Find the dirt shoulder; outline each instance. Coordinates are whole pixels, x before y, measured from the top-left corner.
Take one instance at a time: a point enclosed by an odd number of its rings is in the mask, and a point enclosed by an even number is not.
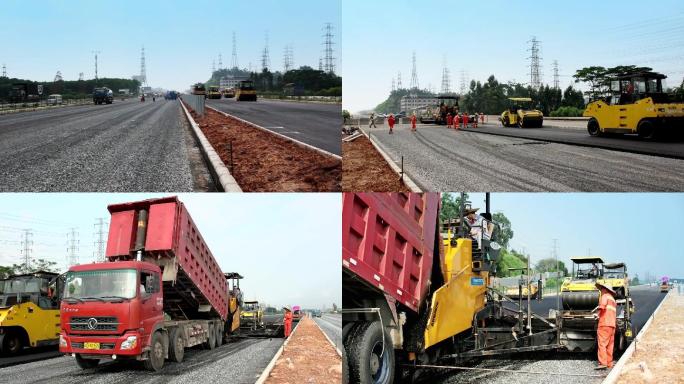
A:
[[[679,383],[684,376],[684,323],[680,320],[684,318],[684,294],[681,295],[672,291],[662,304],[652,323],[635,347],[635,351],[626,363],[617,381],[620,384],[647,383]]]
[[[390,167],[385,160],[377,151],[370,142],[366,136],[362,136],[350,142],[342,142],[342,151],[343,155],[342,168],[342,187],[343,191],[354,192],[411,192]]]
[[[200,128],[244,192],[314,192],[341,191],[342,161],[302,147],[282,138],[260,130],[240,121],[207,109],[205,116],[201,117],[191,110],[192,116]],[[232,160],[230,150],[232,143]]]
[[[316,324],[310,318],[305,317],[300,322],[295,332],[290,338],[282,353],[265,382],[267,384],[306,383],[342,383],[342,365],[341,358]]]

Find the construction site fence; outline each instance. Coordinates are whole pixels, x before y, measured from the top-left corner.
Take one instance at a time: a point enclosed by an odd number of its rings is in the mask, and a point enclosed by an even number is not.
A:
[[[196,113],[201,116],[204,116],[205,110],[205,95],[181,94],[181,99]]]

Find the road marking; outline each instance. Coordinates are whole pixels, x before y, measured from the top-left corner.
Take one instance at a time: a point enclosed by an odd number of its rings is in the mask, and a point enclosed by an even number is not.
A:
[[[270,129],[285,129],[285,127],[279,126],[275,126],[273,127],[265,127],[263,128]]]

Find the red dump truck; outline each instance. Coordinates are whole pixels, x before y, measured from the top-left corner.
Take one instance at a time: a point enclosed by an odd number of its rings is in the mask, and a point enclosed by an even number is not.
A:
[[[106,250],[107,261],[71,267],[66,276],[65,291],[61,305],[61,329],[59,350],[74,357],[82,369],[95,368],[102,359],[134,359],[143,361],[147,370],[160,371],[166,359],[181,363],[185,348],[202,345],[210,350],[222,344],[226,319],[229,315],[229,297],[226,278],[184,205],[175,197],[169,197],[108,206],[111,218]]]

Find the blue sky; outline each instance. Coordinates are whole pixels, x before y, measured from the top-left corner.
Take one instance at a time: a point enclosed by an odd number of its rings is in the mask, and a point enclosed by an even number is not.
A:
[[[529,82],[528,42],[534,35],[540,40],[544,83],[553,83],[552,61],[558,60],[561,86],[565,88],[573,81],[571,77],[577,69],[592,65],[612,66],[626,64],[647,65],[670,76],[670,85],[679,85],[684,75],[684,4],[681,0],[658,0],[657,5],[634,0],[591,1],[587,0],[541,2],[532,0],[441,1],[379,0],[375,1],[345,0],[343,7],[343,49],[344,107],[354,112],[374,107],[388,96],[392,79],[401,70],[403,86],[408,87],[411,79],[411,54],[416,51],[419,86],[426,89],[430,83],[436,91],[440,90],[444,58],[451,73],[451,90],[460,88],[460,71],[466,71],[466,78],[484,81],[493,73],[499,80]]]
[[[100,51],[98,77],[129,77],[140,72],[140,49],[145,46],[148,83],[153,86],[185,90],[192,83],[209,79],[213,60],[222,52],[224,66],[231,65],[232,33],[236,33],[239,66],[246,69],[251,61],[253,68],[259,67],[267,31],[269,35],[271,67],[279,71],[283,66],[283,52],[286,45],[293,45],[295,67],[309,65],[317,68],[322,49],[324,23],[331,22],[335,29],[337,50],[340,46],[341,8],[339,0],[299,0],[293,1],[259,0],[254,1],[222,0],[165,1],[161,0],[132,1],[128,0],[106,1],[49,1],[4,0],[2,4],[2,22],[0,26],[0,35],[4,37],[0,51],[0,63],[6,63],[9,77],[51,81],[59,69],[66,80],[77,80],[79,72],[83,72],[86,78],[94,78],[94,59],[92,51]]]
[[[179,194],[180,199],[184,202],[208,245],[224,272],[240,272],[245,278],[241,283],[245,297],[279,305],[328,306],[341,303],[341,195],[324,193],[306,194],[196,194]],[[67,261],[67,233],[72,227],[77,229],[80,248],[78,252],[80,263],[93,261],[95,221],[99,216],[109,220],[108,204],[139,200],[164,195],[154,194],[22,194],[1,193],[0,198],[0,266],[21,262],[21,229],[30,228],[34,231],[33,257],[57,261],[63,269]]]
[[[647,273],[656,278],[665,276],[684,278],[684,252],[681,241],[684,230],[684,193],[670,194],[658,193],[491,193],[491,208],[493,212],[502,211],[511,220],[514,236],[510,245],[517,250],[524,249],[531,257],[532,263],[552,255],[553,239],[557,239],[559,258],[570,268],[570,256],[586,256],[588,252],[609,262],[626,261],[630,275],[638,274],[643,279]],[[484,193],[474,193],[469,196],[473,206],[484,210]]]

